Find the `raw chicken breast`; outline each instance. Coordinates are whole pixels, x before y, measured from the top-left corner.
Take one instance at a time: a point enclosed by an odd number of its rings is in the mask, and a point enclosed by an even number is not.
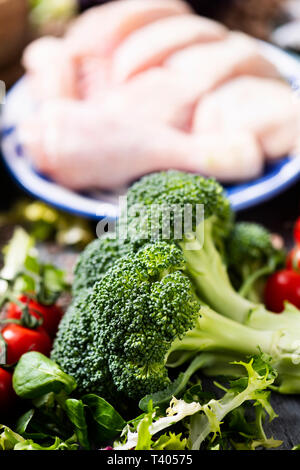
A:
[[[201,134],[211,132],[248,130],[256,136],[266,156],[273,159],[283,156],[292,150],[296,139],[299,127],[299,103],[288,85],[278,80],[245,76],[232,80],[205,97],[199,104],[195,113],[193,131]]]
[[[92,94],[93,90],[103,90],[109,87],[111,83],[111,56],[115,48],[124,38],[137,29],[159,19],[182,14],[187,14],[191,12],[189,6],[181,0],[121,0],[92,8],[75,20],[64,39],[46,38],[39,39],[30,44],[25,51],[23,60],[24,66],[31,76],[32,87],[38,99],[58,98],[63,97],[84,99]]]
[[[278,79],[278,71],[261,55],[258,43],[243,33],[229,33],[225,27],[215,21],[194,15],[186,3],[180,0],[121,0],[90,9],[75,21],[63,39],[43,38],[34,42],[26,49],[23,60],[35,94],[41,102],[35,113],[20,126],[20,138],[36,168],[65,186],[78,190],[93,188],[112,189],[122,186],[146,173],[172,168],[214,176],[223,182],[244,181],[258,176],[262,171],[265,157],[276,158],[287,153],[294,147],[300,126],[300,106],[289,87]]]
[[[76,83],[78,98],[85,100],[95,99],[98,95],[102,97],[102,93],[111,89],[111,61],[107,58],[88,56],[82,58],[76,65],[75,69],[76,71]]]
[[[151,67],[161,65],[167,58],[171,54],[192,44],[219,40],[225,38],[227,31],[222,25],[212,20],[194,15],[180,15],[180,16],[159,20],[132,33],[120,46],[115,53],[113,61],[113,70],[112,77],[115,82],[121,82]]]
[[[63,100],[52,101],[44,104],[34,117],[21,127],[20,138],[37,168],[65,186],[79,190],[94,187],[105,189],[112,189],[123,185],[146,173],[172,168],[203,173],[220,177],[236,174],[237,178],[248,178],[257,174],[261,169],[262,161],[261,152],[251,134],[231,135],[224,134],[207,137],[189,135],[163,125],[135,118],[127,115],[103,112],[100,106],[82,102]]]
[[[74,23],[69,30],[66,36],[66,43],[73,56],[79,58],[86,55],[104,56],[111,55],[115,48],[132,32],[142,27],[159,19],[191,12],[187,4],[180,0],[125,0],[111,2],[105,5],[95,7],[82,14]]]
[[[248,131],[232,132],[209,133],[199,136],[191,135],[192,140],[199,146],[201,163],[201,174],[208,176],[212,176],[224,183],[230,183],[239,181],[250,180],[259,176],[263,170],[264,162],[264,157],[261,148],[252,134]]]
[[[23,57],[23,64],[30,78],[30,82],[35,96],[40,99],[47,99],[63,97],[72,98],[76,97],[75,74],[72,64],[63,46],[63,40],[52,37],[43,37],[31,43],[25,50]]]
[[[193,111],[197,101],[198,95],[187,77],[180,73],[175,72],[162,68],[154,67],[134,77],[128,82],[118,85],[104,93],[102,92],[96,94],[96,89],[92,90],[89,99],[97,100],[100,104],[101,108],[117,114],[121,112],[125,115],[137,116],[143,119],[150,119],[154,122],[162,122],[181,129],[189,130],[192,122]]]
[[[188,78],[193,77],[200,94],[211,90],[225,81],[236,76],[243,75],[251,75],[265,77],[279,77],[277,69],[262,54],[258,42],[243,33],[234,32],[229,34],[224,40],[209,43],[193,45],[177,52],[169,57],[166,61],[164,65],[173,71],[184,73]]]

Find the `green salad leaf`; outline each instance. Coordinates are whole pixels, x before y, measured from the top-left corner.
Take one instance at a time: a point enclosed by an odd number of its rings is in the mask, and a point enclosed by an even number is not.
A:
[[[20,435],[13,431],[8,427],[4,425],[0,425],[0,450],[13,450],[18,443],[22,443],[26,440]]]
[[[59,366],[51,360],[38,352],[28,352],[21,357],[15,369],[13,376],[13,386],[15,391],[20,397],[33,399],[50,392],[58,393],[62,391],[69,395],[76,387],[76,382],[72,377],[63,372]]]
[[[92,418],[92,426],[97,437],[98,441],[102,443],[110,440],[115,438],[123,429],[126,423],[119,413],[115,409],[115,408],[102,398],[94,394],[88,394],[82,397],[82,402],[88,407],[89,413]]]
[[[90,445],[88,435],[88,428],[85,413],[85,406],[82,400],[78,400],[73,398],[68,398],[65,403],[65,407],[67,415],[71,422],[74,426],[76,435],[79,443],[84,449],[89,449]]]

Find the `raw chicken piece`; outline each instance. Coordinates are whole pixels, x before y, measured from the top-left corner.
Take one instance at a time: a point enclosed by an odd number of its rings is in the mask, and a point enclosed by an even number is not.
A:
[[[103,93],[108,91],[111,87],[111,83],[110,79],[111,75],[111,62],[109,59],[100,57],[87,56],[82,58],[76,65],[76,72],[77,82],[76,80],[78,96],[81,99],[94,99],[98,96],[102,97]]]
[[[23,64],[29,76],[34,95],[40,99],[47,99],[63,97],[72,98],[77,97],[75,82],[75,72],[71,62],[63,46],[63,40],[52,37],[43,37],[31,43],[25,50],[23,57]]]
[[[164,64],[173,71],[184,73],[189,79],[193,77],[200,94],[211,90],[225,81],[236,76],[243,75],[251,75],[265,77],[278,77],[279,73],[273,64],[271,63],[262,55],[258,42],[243,33],[235,32],[230,34],[223,40],[205,44],[199,44],[191,46],[177,52],[169,57]]]
[[[31,76],[31,80],[35,95],[40,99],[57,98],[63,97],[84,99],[91,94],[92,88],[105,89],[110,86],[111,64],[111,56],[114,50],[126,36],[141,27],[159,19],[182,14],[187,14],[192,11],[187,4],[180,0],[123,0],[111,2],[105,5],[95,7],[89,10],[74,21],[64,39],[46,38],[38,39],[27,47],[23,58],[24,66]]]
[[[192,44],[219,40],[225,38],[227,31],[222,25],[212,20],[194,15],[180,15],[180,16],[159,20],[132,33],[117,49],[114,55],[112,77],[115,82],[121,82],[146,69],[155,66],[162,65],[169,55]]]
[[[201,174],[208,176],[212,176],[224,183],[250,180],[257,177],[262,173],[264,164],[264,157],[261,149],[254,136],[249,131],[231,132],[224,132],[212,133],[197,136],[192,134],[191,137],[199,147],[201,162]]]
[[[103,112],[101,107],[79,101],[55,100],[43,104],[42,109],[21,127],[20,138],[33,162],[37,168],[65,186],[79,190],[94,187],[105,189],[112,189],[123,185],[146,173],[172,168],[203,173],[232,179],[233,175],[240,179],[248,178],[255,175],[261,170],[262,160],[260,150],[251,134],[231,135],[217,135],[206,137],[189,135],[163,125],[141,120],[127,115]]]
[[[162,122],[181,129],[189,130],[192,122],[193,112],[197,102],[198,94],[193,85],[187,77],[180,73],[175,72],[162,68],[154,67],[134,77],[129,81],[116,86],[105,93],[101,92],[97,94],[97,90],[91,87],[89,100],[97,100],[100,104],[102,109],[106,109],[111,113],[130,115],[150,120],[157,123]]]
[[[245,76],[237,78],[222,86],[204,98],[199,104],[195,113],[193,131],[201,134],[211,132],[248,130],[256,136],[266,156],[273,159],[283,156],[292,150],[296,139],[299,127],[299,104],[288,85],[278,80],[258,78]]]
[[[80,16],[74,23],[69,30],[66,37],[66,43],[73,56],[78,58],[88,55],[104,56],[111,55],[114,50],[129,34],[138,29],[161,18],[183,14],[191,12],[189,6],[184,2],[180,0],[123,0],[111,2],[105,5],[99,6],[92,8]]]

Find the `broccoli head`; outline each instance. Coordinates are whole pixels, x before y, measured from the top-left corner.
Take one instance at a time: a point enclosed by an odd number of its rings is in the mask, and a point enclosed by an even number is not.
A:
[[[129,189],[127,195],[127,217],[129,228],[129,236],[132,242],[139,238],[145,239],[150,234],[151,239],[167,239],[166,235],[170,232],[170,240],[180,240],[184,236],[178,228],[181,224],[185,233],[195,230],[202,219],[214,218],[213,235],[217,238],[227,235],[232,225],[233,216],[228,199],[224,195],[224,191],[221,185],[211,178],[207,179],[198,175],[171,170],[166,172],[153,173],[142,178]],[[186,223],[186,218],[191,214],[190,223]],[[204,214],[201,210],[200,206],[204,206]]]
[[[165,365],[165,358],[172,342],[194,327],[200,306],[190,281],[183,272],[185,264],[181,251],[174,245],[162,242],[156,244],[145,245],[136,254],[132,253],[118,260],[95,285],[92,290],[77,298],[62,321],[53,348],[52,357],[63,369],[77,380],[81,391],[96,392],[107,397],[110,386],[120,393],[132,398],[140,397],[147,393],[162,389],[170,383]]]
[[[260,225],[254,223],[242,222],[235,225],[228,239],[227,246],[227,254],[229,271],[236,288],[238,288],[241,295],[249,297],[253,299],[259,299],[258,292],[260,285],[259,280],[263,280],[265,276],[270,274],[283,265],[285,256],[284,251],[276,248],[273,244],[270,232]]]
[[[106,233],[101,238],[93,240],[82,252],[79,257],[74,270],[74,279],[72,289],[73,296],[75,296],[83,290],[92,287],[106,272],[114,263],[118,259],[131,251],[132,248],[130,244],[124,240],[121,240],[111,233]]]

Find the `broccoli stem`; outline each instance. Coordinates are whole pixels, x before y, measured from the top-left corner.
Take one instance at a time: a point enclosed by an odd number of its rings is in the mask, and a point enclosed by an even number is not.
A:
[[[213,241],[213,219],[207,219],[197,227],[195,234],[190,234],[186,235],[184,240],[179,243],[184,255],[187,265],[187,270],[196,288],[198,295],[202,299],[216,311],[225,316],[237,322],[251,327],[258,330],[277,330],[282,329],[289,330],[290,334],[297,338],[300,336],[300,312],[296,309],[287,309],[279,315],[270,312],[262,305],[251,302],[243,297],[234,290],[227,273],[226,267]]]
[[[189,235],[180,243],[187,265],[187,269],[197,289],[199,296],[215,310],[228,317],[240,323],[245,323],[248,317],[250,310],[255,306],[235,291],[230,282],[227,271],[222,259],[213,242],[212,229],[212,223],[211,219],[207,219],[197,227],[196,233],[193,236]],[[202,239],[200,243],[197,250],[197,242]],[[196,249],[190,249],[195,247]]]
[[[255,330],[246,325],[242,325],[230,319],[223,317],[206,306],[202,306],[195,328],[187,332],[183,338],[175,340],[171,346],[167,363],[172,361],[172,356],[181,352],[198,354],[203,351],[211,352],[210,363],[201,365],[207,375],[237,376],[240,372],[236,367],[235,370],[229,362],[243,360],[247,356],[256,355],[260,352],[267,353],[270,357],[273,365],[279,374],[274,389],[283,394],[300,393],[300,344],[294,337],[283,331],[263,331]]]
[[[273,272],[274,268],[271,266],[267,265],[258,270],[248,277],[243,284],[239,290],[239,293],[242,297],[246,297],[256,281],[262,277],[267,275]]]
[[[169,357],[177,351],[193,351],[197,354],[202,351],[209,351],[239,354],[245,356],[258,354],[260,350],[267,353],[272,354],[278,338],[278,333],[273,331],[257,331],[224,317],[213,311],[208,306],[203,306],[200,311],[195,328],[187,332],[183,338],[174,340],[169,351]]]

